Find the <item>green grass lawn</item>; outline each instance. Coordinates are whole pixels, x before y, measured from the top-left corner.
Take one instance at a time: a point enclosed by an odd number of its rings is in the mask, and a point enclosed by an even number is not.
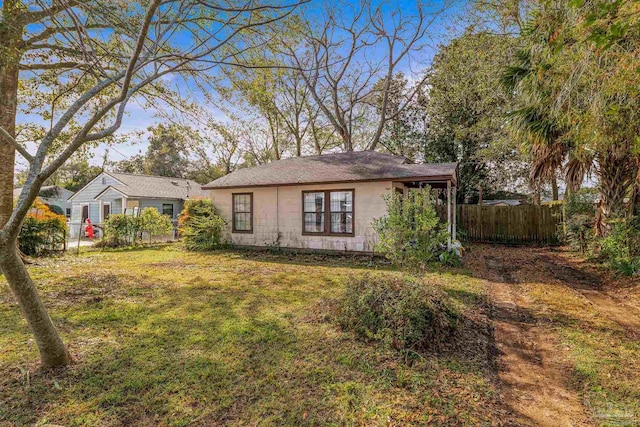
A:
[[[113,252],[92,252],[41,261],[30,269],[46,304],[74,358],[73,366],[55,373],[38,373],[36,346],[10,290],[0,278],[0,425],[48,424],[77,425],[423,425],[429,421],[437,425],[490,425],[505,414],[498,403],[494,373],[485,348],[421,357],[408,364],[399,354],[378,344],[358,342],[351,333],[341,331],[332,318],[332,302],[342,294],[346,276],[376,270],[376,274],[400,274],[365,259],[311,256],[292,256],[250,252],[186,253],[174,245],[160,248]],[[446,290],[461,311],[477,319],[483,316],[484,293],[482,282],[461,271],[427,273],[429,282]]]

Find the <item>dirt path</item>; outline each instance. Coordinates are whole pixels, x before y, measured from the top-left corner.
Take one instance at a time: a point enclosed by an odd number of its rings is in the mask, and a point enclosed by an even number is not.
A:
[[[601,276],[584,265],[575,265],[574,259],[564,257],[547,249],[533,248],[512,248],[489,246],[475,246],[464,263],[474,275],[487,280],[488,292],[491,303],[496,345],[500,353],[498,360],[498,374],[502,384],[502,396],[505,402],[521,420],[523,425],[544,426],[585,426],[594,425],[590,411],[584,406],[580,395],[571,385],[570,375],[572,368],[567,352],[560,345],[543,316],[536,312],[533,302],[524,288],[528,282],[544,283],[565,286],[585,299],[592,305],[595,312],[619,324],[632,336],[640,336],[640,309],[609,292]]]

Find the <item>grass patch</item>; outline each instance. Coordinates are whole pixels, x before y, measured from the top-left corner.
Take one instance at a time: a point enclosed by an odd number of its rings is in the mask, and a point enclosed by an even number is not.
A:
[[[198,425],[412,425],[492,425],[506,416],[498,401],[492,373],[482,346],[475,347],[476,359],[452,353],[422,357],[409,366],[396,351],[360,341],[330,320],[328,302],[342,295],[347,276],[360,275],[377,267],[369,259],[356,262],[351,258],[227,251],[208,253],[184,253],[172,245],[131,251],[92,251],[44,261],[29,269],[76,362],[69,368],[58,372],[36,373],[37,349],[10,291],[0,277],[0,425],[55,424],[70,426],[101,425],[175,426]],[[436,272],[427,274],[425,280],[450,294],[457,310],[482,317],[483,288],[480,282],[463,274]],[[401,274],[385,267],[374,274],[397,277]]]

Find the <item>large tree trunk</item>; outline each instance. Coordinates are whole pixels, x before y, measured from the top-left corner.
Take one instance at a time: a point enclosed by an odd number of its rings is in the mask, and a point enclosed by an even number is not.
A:
[[[15,157],[15,149],[11,142],[0,136],[0,272],[4,274],[34,335],[40,354],[42,367],[46,368],[70,364],[70,357],[43,304],[18,252],[17,245],[17,232],[8,235],[4,229],[13,212],[13,192]],[[2,11],[4,24],[0,27],[0,124],[11,136],[15,138],[19,71],[19,64],[22,53],[20,49],[24,25],[19,15],[24,11],[24,7],[19,0],[5,0]]]
[[[70,363],[70,357],[53,323],[50,318],[26,269],[16,249],[16,244],[15,240],[4,237],[0,241],[0,267],[18,301],[22,311],[34,335],[41,359],[41,367],[48,368],[66,365]]]
[[[598,170],[599,187],[601,198],[601,211],[604,221],[613,218],[624,217],[628,211],[625,207],[625,198],[629,195],[636,177],[635,165],[634,160],[625,153],[623,156],[616,156],[616,151],[612,149],[607,153],[603,153],[598,159]]]
[[[16,118],[19,63],[21,55],[19,46],[22,36],[22,29],[19,20],[19,3],[15,0],[6,0],[2,10],[4,24],[0,27],[0,124],[10,135],[15,136],[15,126]],[[0,230],[7,221],[13,212],[13,195],[15,152],[15,147],[0,134]]]

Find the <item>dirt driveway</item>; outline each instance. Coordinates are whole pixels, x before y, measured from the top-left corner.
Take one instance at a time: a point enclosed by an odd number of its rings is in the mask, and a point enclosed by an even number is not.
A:
[[[618,278],[562,249],[475,245],[465,258],[465,265],[473,275],[485,280],[492,312],[498,356],[498,374],[501,385],[502,399],[518,417],[522,425],[548,426],[639,425],[638,398],[640,394],[640,375],[637,357],[640,352],[640,287],[636,281]]]

